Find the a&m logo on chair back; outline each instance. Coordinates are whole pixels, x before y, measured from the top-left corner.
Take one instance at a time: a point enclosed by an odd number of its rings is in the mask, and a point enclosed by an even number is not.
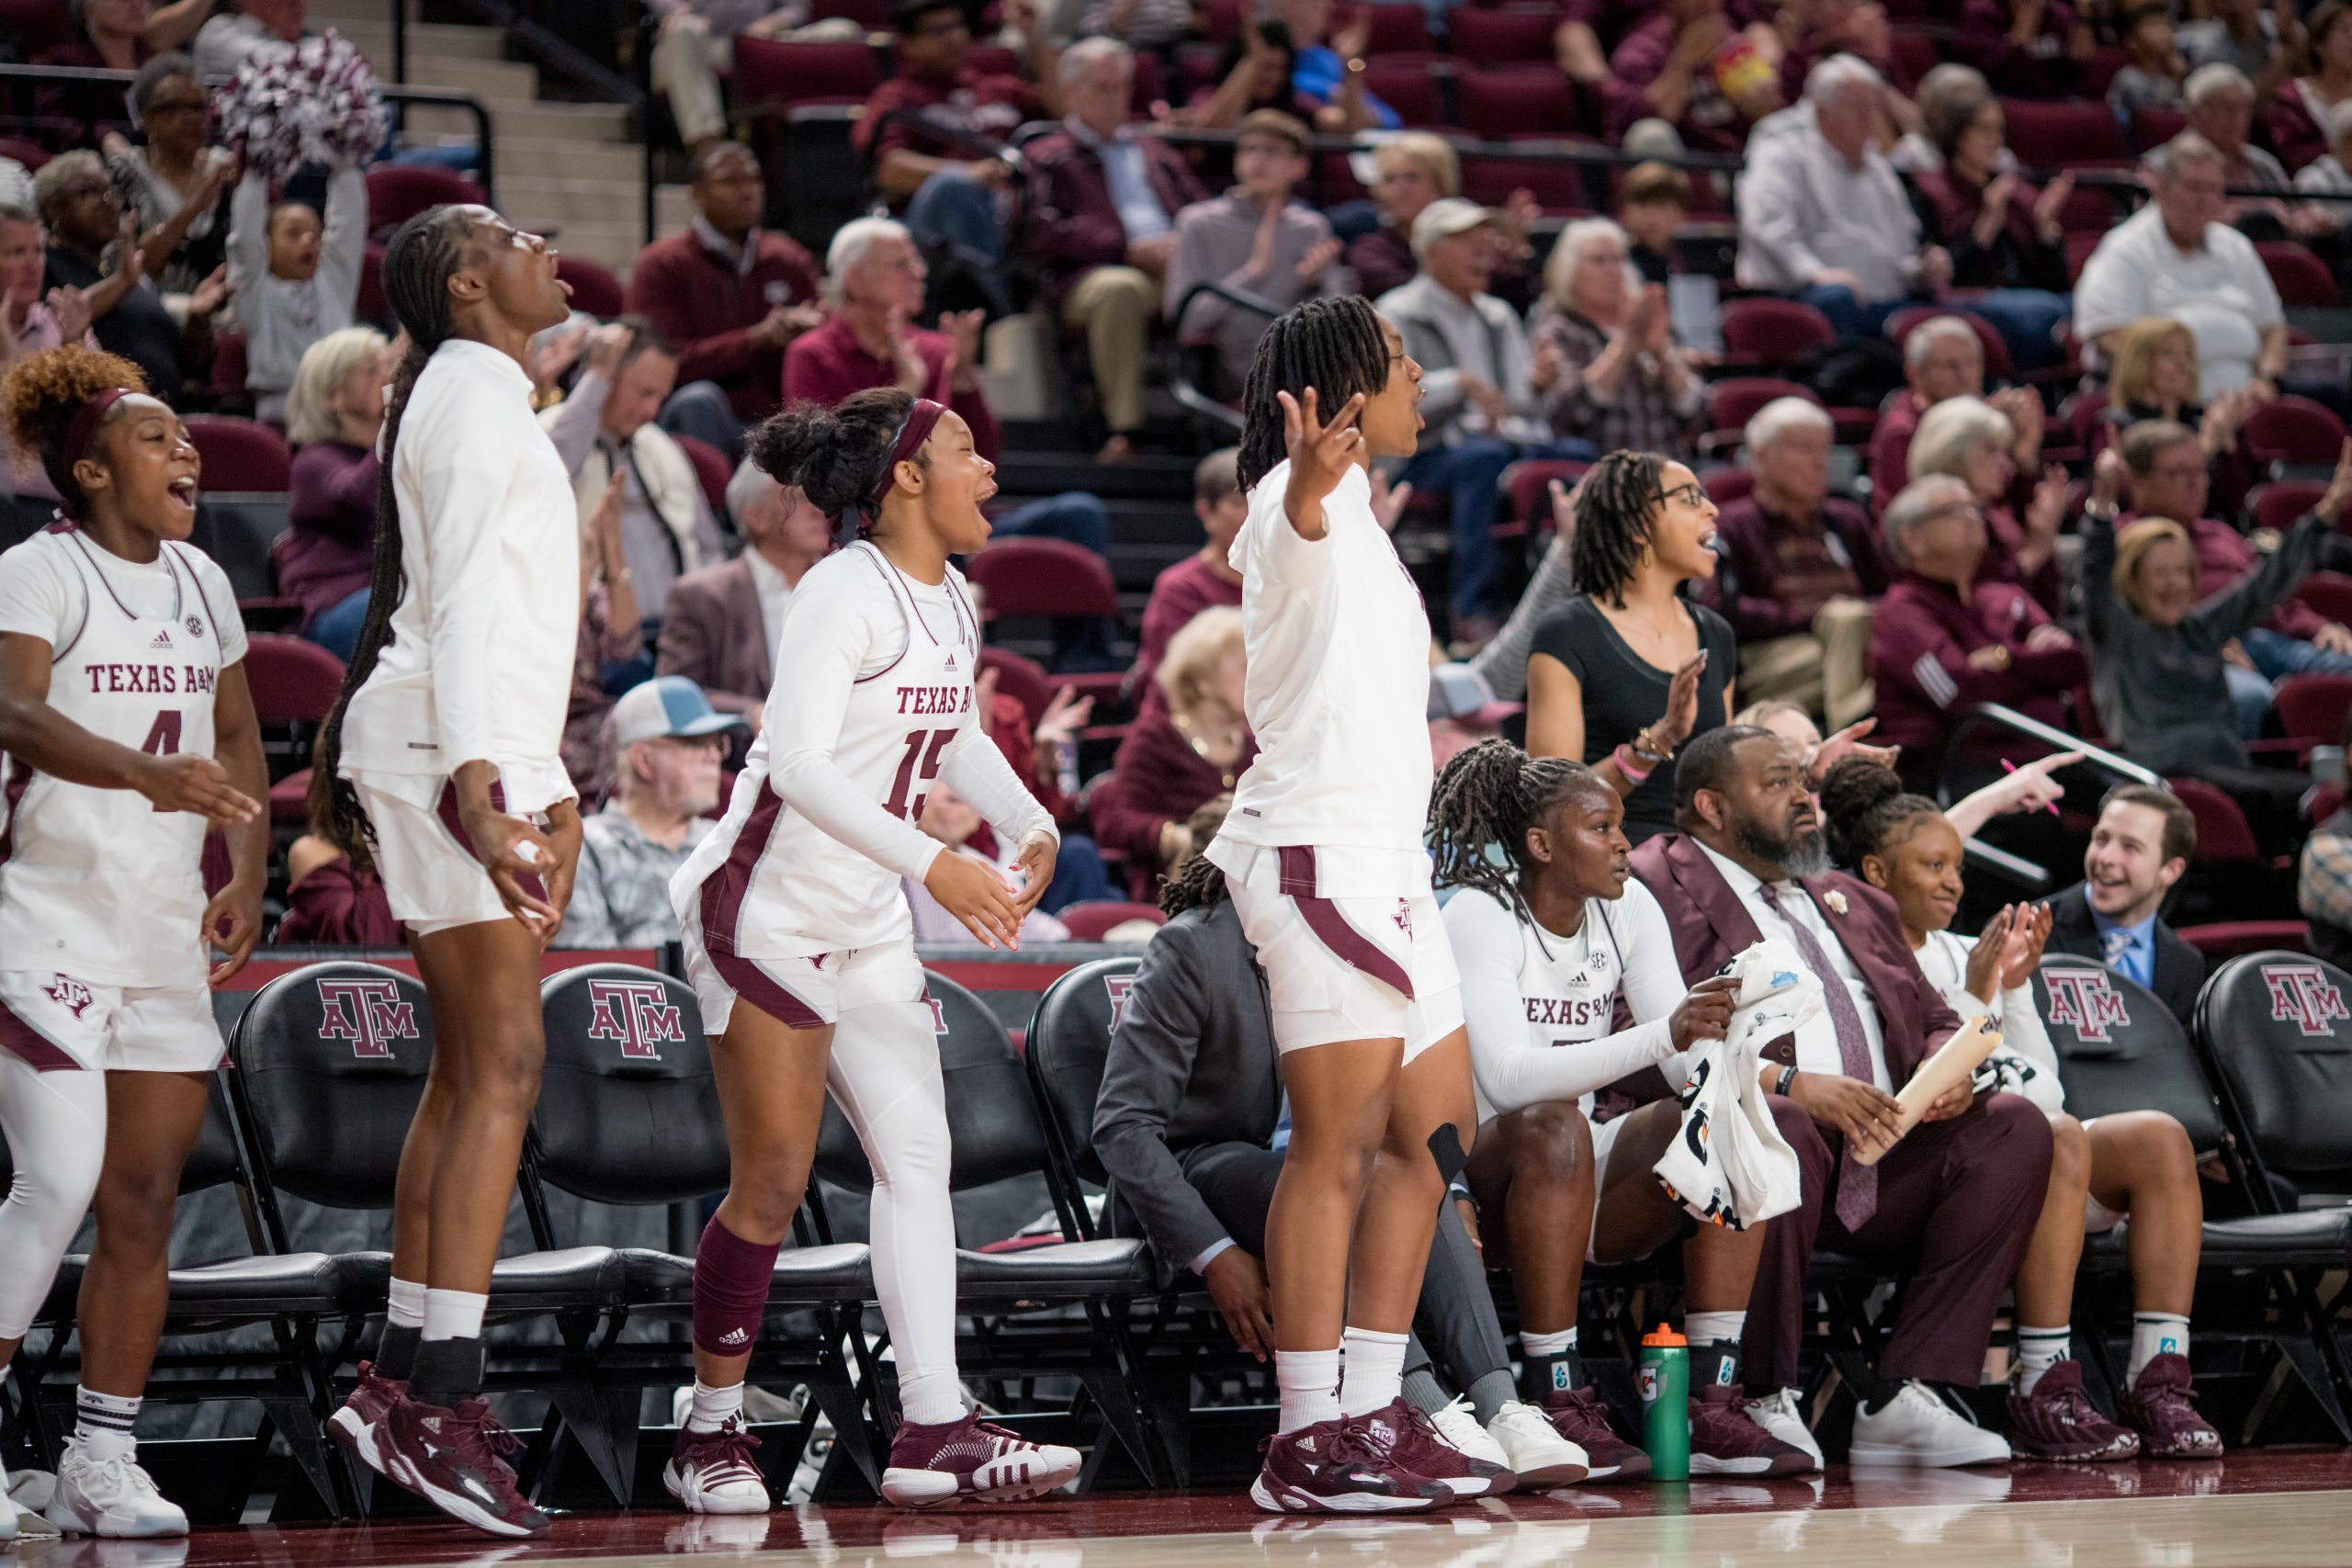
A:
[[[2292,1021],[2305,1036],[2326,1037],[2333,1033],[2330,1022],[2352,1020],[2342,989],[2329,979],[2324,970],[2315,964],[2263,964],[2261,971],[2267,988],[2273,1021]]]
[[[364,978],[317,982],[322,1012],[321,1039],[351,1041],[354,1057],[361,1059],[390,1059],[392,1041],[420,1039],[413,1004],[402,999],[399,985],[391,979]]]
[[[2113,987],[2109,974],[2103,969],[2052,968],[2042,975],[2050,995],[2049,1024],[2071,1028],[2081,1041],[2091,1043],[2108,1043],[2113,1029],[2129,1026],[2131,1021],[2122,994]]]
[[[1136,976],[1104,976],[1104,984],[1111,1006],[1109,1027],[1114,1033],[1121,1024],[1128,995],[1135,984]]]
[[[684,1040],[680,1007],[671,1001],[665,988],[659,982],[627,980],[590,980],[587,985],[593,1012],[588,1035],[592,1041],[617,1041],[623,1059],[661,1060],[660,1046],[665,1043],[683,1044]]]

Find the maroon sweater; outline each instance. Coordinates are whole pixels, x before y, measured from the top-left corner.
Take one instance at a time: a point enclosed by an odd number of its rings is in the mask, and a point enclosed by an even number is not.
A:
[[[1172,637],[1204,610],[1221,605],[1238,607],[1242,602],[1242,584],[1225,581],[1194,553],[1165,570],[1157,577],[1143,615],[1136,661],[1126,682],[1129,695],[1141,713],[1164,709],[1165,698],[1155,679],[1158,665]]]
[[[786,352],[781,378],[782,396],[787,404],[806,400],[831,406],[854,391],[897,385],[897,367],[893,361],[869,354],[860,344],[846,319],[839,317],[797,338]],[[994,460],[1000,446],[1000,428],[976,380],[969,391],[953,392],[948,361],[951,350],[948,339],[937,332],[910,327],[909,332],[930,374],[922,396],[950,407],[970,425],[976,447],[982,457]]]
[[[340,855],[311,871],[289,889],[287,910],[272,940],[277,945],[314,944],[390,948],[403,945],[403,929],[392,914],[379,876],[373,871],[356,872],[348,859]]]
[[[1257,752],[1254,739],[1247,739],[1230,771],[1221,771],[1198,755],[1164,711],[1137,718],[1116,752],[1114,773],[1094,786],[1088,805],[1098,844],[1125,851],[1132,865],[1157,870],[1162,866],[1158,836],[1165,823],[1184,820],[1202,805],[1230,789]]]
[[[289,534],[273,554],[279,592],[300,601],[303,612],[298,630],[307,633],[319,616],[354,592],[368,586],[372,571],[373,543],[381,471],[378,457],[369,450],[334,438],[304,444],[295,454],[290,468],[288,499]]]
[[[1868,669],[1875,682],[1877,726],[1872,743],[1902,746],[1907,760],[1939,760],[1952,717],[1973,704],[2000,703],[2044,723],[2064,725],[2066,695],[2089,679],[2087,660],[2079,647],[2029,651],[2026,638],[2051,618],[2029,592],[2013,581],[1979,582],[1964,603],[1954,587],[1906,570],[1897,574],[1874,616]],[[1996,645],[2007,650],[2007,663],[2000,669],[1980,669],[1968,662],[1971,653]]]
[[[1868,519],[1859,506],[1838,499],[1826,500],[1818,514],[1800,520],[1768,511],[1751,495],[1723,507],[1717,519],[1720,561],[1716,574],[1702,586],[1702,599],[1728,619],[1741,645],[1808,632],[1818,611],[1831,597],[1874,598],[1885,590],[1888,577]]]
[[[819,275],[808,252],[783,234],[754,231],[757,250],[748,273],[705,246],[693,227],[647,246],[635,262],[624,300],[628,310],[648,317],[680,351],[678,384],[711,380],[726,392],[738,416],[749,423],[776,412],[784,350],[753,344],[747,334],[777,306],[811,304],[819,296]]]

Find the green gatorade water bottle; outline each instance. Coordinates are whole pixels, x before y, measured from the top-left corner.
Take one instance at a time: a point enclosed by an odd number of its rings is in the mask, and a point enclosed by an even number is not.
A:
[[[1689,1353],[1686,1338],[1662,1323],[1656,1331],[1643,1337],[1637,1381],[1644,1411],[1644,1443],[1651,1461],[1651,1480],[1686,1483],[1690,1477]]]

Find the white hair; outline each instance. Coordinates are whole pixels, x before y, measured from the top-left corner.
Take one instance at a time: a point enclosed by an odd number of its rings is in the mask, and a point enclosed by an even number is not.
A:
[[[2187,77],[2183,88],[2184,97],[2191,107],[2199,107],[2208,100],[2226,91],[2237,91],[2252,100],[2254,91],[2252,83],[2240,69],[2225,62],[2217,62],[2199,67]]]
[[[838,230],[829,245],[826,255],[827,281],[837,289],[848,276],[864,264],[874,246],[887,240],[899,240],[913,243],[910,232],[901,222],[889,219],[870,217],[854,220]]]
[[[1592,239],[1612,239],[1623,252],[1630,244],[1626,233],[1617,222],[1606,218],[1594,217],[1572,221],[1560,231],[1544,266],[1544,289],[1551,301],[1563,308],[1571,308],[1574,289],[1582,268],[1581,251]],[[1637,295],[1643,284],[1639,274],[1628,259],[1624,264],[1628,295]]]
[[[1860,86],[1875,91],[1883,87],[1883,80],[1873,68],[1854,55],[1838,52],[1814,64],[1805,77],[1804,94],[1805,99],[1817,105],[1830,101],[1846,89]]]
[[[1770,400],[1752,416],[1743,431],[1744,446],[1751,455],[1768,450],[1785,434],[1796,428],[1813,428],[1827,433],[1834,432],[1834,422],[1825,411],[1808,400],[1793,396],[1785,396]]]
[[[1883,539],[1888,554],[1897,567],[1906,567],[1911,564],[1910,536],[1929,520],[1956,502],[1965,504],[1974,501],[1967,482],[1946,473],[1913,479],[1890,503],[1883,524]]]
[[[1127,44],[1114,38],[1098,36],[1081,39],[1066,49],[1059,58],[1057,75],[1063,85],[1074,85],[1100,62],[1112,60],[1124,72],[1132,72],[1134,60],[1133,51]]]
[[[1967,461],[1982,449],[2008,447],[2015,440],[2015,429],[2007,417],[1981,398],[1962,396],[1939,402],[1925,412],[1907,449],[1907,472],[1915,479],[1936,475],[1961,476]]]
[[[1946,315],[1932,318],[1913,328],[1906,337],[1904,347],[1904,356],[1906,368],[1917,368],[1925,365],[1937,342],[1948,338],[1964,341],[1976,347],[1981,355],[1982,344],[1974,331],[1966,321],[1956,316]]]
[[[724,493],[724,503],[729,516],[733,519],[739,531],[742,531],[744,520],[752,509],[769,498],[778,486],[778,481],[747,457],[736,469],[730,478]]]

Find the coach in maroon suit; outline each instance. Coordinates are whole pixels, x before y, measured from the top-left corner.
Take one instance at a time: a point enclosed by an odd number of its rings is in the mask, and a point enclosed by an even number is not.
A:
[[[1914,962],[1892,901],[1859,878],[1828,871],[1820,821],[1794,750],[1760,727],[1734,725],[1698,738],[1677,761],[1678,832],[1651,839],[1634,852],[1633,868],[1665,907],[1685,978],[1705,978],[1766,935],[1791,944],[1823,980],[1828,1005],[1824,1015],[1767,1050],[1766,1085],[1806,1114],[1792,1142],[1803,1167],[1804,1206],[1770,1223],[1743,1342],[1744,1367],[1763,1398],[1753,1411],[1776,1437],[1793,1417],[1805,1271],[1816,1241],[1907,1276],[1899,1318],[1877,1369],[1883,1384],[1855,1420],[1855,1461],[1941,1466],[2007,1460],[2007,1442],[1966,1421],[1927,1385],[1978,1382],[1996,1310],[2025,1251],[2048,1178],[2052,1148],[2048,1119],[2022,1097],[1951,1095],[1871,1168],[1848,1158],[1849,1145],[1893,1129],[1895,1090],[1962,1023]]]

